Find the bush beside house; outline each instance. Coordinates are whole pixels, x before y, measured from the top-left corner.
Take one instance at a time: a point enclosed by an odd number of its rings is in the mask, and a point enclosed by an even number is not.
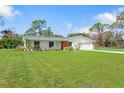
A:
[[[20,37],[3,37],[0,41],[0,48],[5,48],[10,49],[15,48],[19,45],[22,44],[22,38]]]
[[[18,45],[22,44],[22,37],[17,35],[18,34],[15,34],[12,30],[8,29],[6,30],[1,31],[1,32],[3,35],[0,40],[0,48],[12,49],[17,47]]]

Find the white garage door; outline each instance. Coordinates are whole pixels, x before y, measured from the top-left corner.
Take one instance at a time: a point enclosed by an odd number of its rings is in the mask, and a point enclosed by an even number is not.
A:
[[[93,48],[93,46],[91,42],[80,42],[80,50],[92,50]]]

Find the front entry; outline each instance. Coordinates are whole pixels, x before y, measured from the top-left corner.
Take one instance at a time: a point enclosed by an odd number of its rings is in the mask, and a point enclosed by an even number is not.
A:
[[[68,42],[66,41],[62,41],[61,44],[61,50],[62,50],[67,47],[68,47]]]
[[[40,50],[40,41],[34,41],[34,49],[36,50]]]

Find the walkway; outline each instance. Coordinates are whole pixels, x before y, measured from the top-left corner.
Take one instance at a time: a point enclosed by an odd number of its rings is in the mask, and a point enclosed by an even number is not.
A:
[[[91,50],[93,51],[100,52],[111,53],[120,54],[124,54],[124,52],[115,51],[111,51],[99,50]]]

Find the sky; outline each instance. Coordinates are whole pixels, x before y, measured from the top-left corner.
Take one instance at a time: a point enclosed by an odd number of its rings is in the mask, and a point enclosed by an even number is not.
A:
[[[39,19],[48,21],[47,22],[47,26],[49,26],[51,27],[54,34],[58,34],[66,36],[67,34],[74,33],[88,33],[88,29],[95,23],[98,22],[111,24],[112,23],[116,20],[116,16],[120,13],[124,11],[124,6],[115,5],[117,6],[109,5],[92,5],[86,6],[88,5],[80,5],[82,6],[76,5],[61,6],[57,5],[47,5],[31,5],[33,6],[27,5],[28,6],[21,5],[17,5],[15,6],[0,6],[0,16],[4,16],[6,19],[5,23],[5,27],[0,29],[10,28],[13,27],[16,33],[22,34],[30,27],[33,20],[39,20]]]

